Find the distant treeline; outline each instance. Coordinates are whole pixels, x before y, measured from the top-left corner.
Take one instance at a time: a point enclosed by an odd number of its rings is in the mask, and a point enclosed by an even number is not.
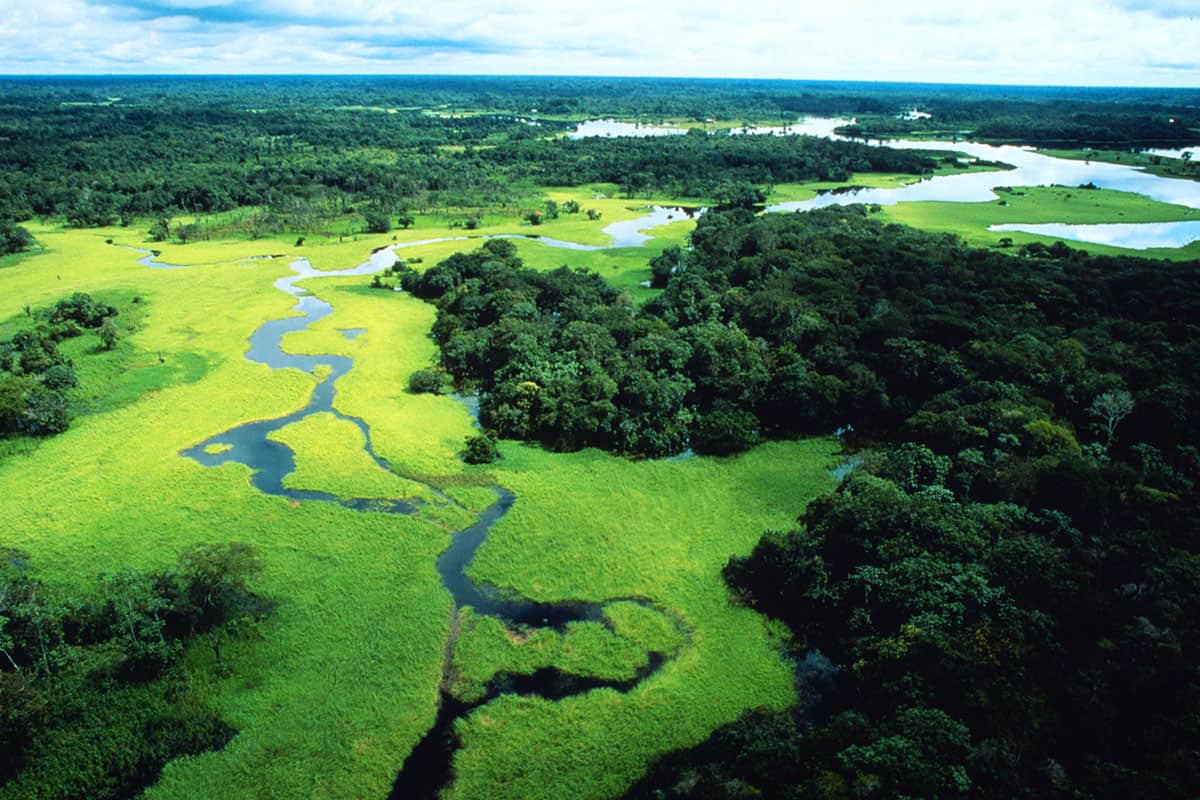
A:
[[[243,206],[284,207],[296,201],[326,206],[330,214],[341,215],[360,199],[398,205],[436,202],[481,204],[497,194],[509,196],[499,177],[472,169],[473,165],[437,152],[438,145],[484,143],[497,134],[510,138],[531,135],[529,127],[489,115],[450,120],[419,114],[369,114],[304,110],[254,113],[238,108],[81,107],[29,109],[11,106],[0,110],[0,217],[19,220],[35,216],[55,216],[81,227],[130,222],[152,215],[219,212]]]
[[[928,156],[804,138],[700,136],[572,142],[545,138],[555,127],[530,127],[508,116],[486,115],[446,118],[413,112],[393,114],[306,110],[250,112],[225,108],[182,109],[103,107],[54,108],[35,113],[12,106],[0,112],[0,137],[7,140],[0,157],[0,218],[61,217],[75,227],[97,226],[183,213],[209,214],[248,206],[263,207],[280,219],[261,221],[265,229],[282,221],[304,229],[305,221],[336,219],[368,207],[394,211],[438,206],[477,207],[514,202],[538,182],[565,185],[603,180],[619,183],[630,191],[680,192],[702,197],[729,183],[844,178],[854,171],[929,171],[935,164]]]
[[[920,172],[927,168],[920,156],[868,151],[847,145],[806,144],[766,137],[576,142],[545,141],[574,124],[562,118],[613,115],[650,119],[791,119],[807,113],[859,115],[867,133],[893,133],[932,124],[950,125],[1000,139],[1100,146],[1137,138],[1144,145],[1194,142],[1196,92],[1185,90],[1098,90],[705,80],[468,78],[297,78],[105,78],[0,80],[0,221],[52,216],[83,227],[184,214],[208,214],[249,206],[265,209],[247,231],[316,230],[368,205],[389,210],[498,206],[522,201],[535,181],[566,184],[605,179],[637,191],[677,191],[700,196],[715,186],[744,179],[760,183],[815,177],[837,179],[863,167]],[[935,120],[909,123],[894,117],[913,104],[933,109]]]
[[[892,114],[870,114],[858,117],[857,124],[838,129],[843,134],[865,138],[882,139],[952,131],[957,138],[1057,148],[1090,148],[1135,149],[1159,147],[1178,147],[1200,143],[1200,114],[1192,107],[1165,108],[1143,103],[1120,105],[1092,103],[1072,103],[1062,107],[1026,102],[965,102],[949,98],[939,98],[921,106],[922,110],[932,114],[931,118],[905,119]]]
[[[717,197],[722,186],[734,183],[768,184],[811,180],[846,181],[854,172],[894,172],[920,174],[932,171],[938,164],[929,154],[813,138],[713,135],[697,130],[686,136],[637,138],[553,139],[528,139],[477,152],[481,161],[503,167],[509,175],[528,178],[544,185],[577,185],[596,182],[616,183],[628,194],[653,191],[689,197]]]
[[[656,116],[733,119],[808,113],[821,114],[893,113],[918,105],[977,107],[1035,105],[1049,113],[1088,103],[1093,107],[1135,106],[1148,109],[1193,108],[1200,104],[1200,90],[1180,88],[1084,87],[1046,87],[790,80],[490,76],[262,76],[226,77],[198,76],[129,77],[0,78],[0,102],[25,108],[74,103],[104,103],[192,109],[204,107],[267,110],[312,110],[357,107],[498,111],[525,115]]]

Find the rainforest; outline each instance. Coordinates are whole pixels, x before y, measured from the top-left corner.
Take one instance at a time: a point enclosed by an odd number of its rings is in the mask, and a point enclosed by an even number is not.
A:
[[[1200,141],[1200,91],[714,79],[455,77],[95,77],[0,78],[0,800],[75,798],[648,798],[1193,798],[1200,789],[1200,171],[1188,154]]]

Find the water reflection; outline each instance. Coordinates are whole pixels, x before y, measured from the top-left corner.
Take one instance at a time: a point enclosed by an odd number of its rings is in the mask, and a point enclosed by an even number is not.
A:
[[[1176,148],[1172,149],[1160,148],[1153,148],[1142,151],[1147,154],[1171,158],[1182,159],[1186,156],[1194,160],[1200,152],[1200,148],[1194,147],[1188,148]]]
[[[861,203],[888,205],[903,202],[932,201],[955,202],[985,202],[999,199],[994,190],[997,186],[1078,186],[1089,184],[1101,188],[1132,192],[1158,201],[1200,209],[1200,182],[1157,176],[1126,165],[1071,160],[1051,157],[1027,148],[1012,146],[996,146],[977,143],[893,140],[884,144],[899,149],[937,151],[958,151],[977,159],[1007,163],[1016,168],[1008,171],[990,171],[938,176],[902,187],[859,190],[845,193],[821,195],[810,200],[777,204],[767,209],[771,211],[807,210],[834,205]]]
[[[575,130],[567,134],[568,139],[627,137],[643,138],[687,134],[688,127],[672,126],[620,121],[613,119],[595,119],[580,123]],[[781,126],[765,126],[749,125],[713,131],[717,135],[729,134],[734,135],[803,135],[823,137],[833,137],[835,128],[856,123],[854,118],[828,117],[803,117],[792,123]]]
[[[1068,224],[1060,223],[1034,224],[1003,224],[989,226],[988,230],[996,232],[1022,232],[1073,241],[1115,246],[1139,250],[1158,248],[1178,248],[1200,239],[1200,220],[1175,222],[1153,223]]]
[[[990,145],[973,142],[890,140],[871,143],[898,149],[959,152],[978,160],[1010,164],[1014,169],[937,176],[902,187],[861,189],[853,191],[823,194],[808,200],[779,203],[765,209],[772,212],[800,211],[857,203],[887,205],[910,202],[988,202],[1000,199],[994,190],[1000,186],[1090,186],[1135,193],[1157,201],[1200,209],[1200,182],[1157,176],[1127,165],[1056,158],[1027,147]],[[1190,222],[1095,225],[1070,225],[1066,224],[995,226],[990,230],[1016,230],[1084,242],[1137,249],[1181,247],[1200,239],[1200,226]],[[783,135],[809,135],[849,141],[834,132],[839,127],[855,123],[854,119],[830,117],[806,117],[789,126],[754,126],[731,129],[730,134]],[[660,136],[687,133],[684,128],[621,122],[612,119],[584,121],[568,137],[578,139],[594,136]],[[1185,150],[1148,150],[1147,152],[1180,158]]]

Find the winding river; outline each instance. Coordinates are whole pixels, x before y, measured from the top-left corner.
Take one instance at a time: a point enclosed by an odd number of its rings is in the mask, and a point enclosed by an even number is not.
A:
[[[295,454],[286,444],[270,439],[270,434],[314,414],[328,413],[357,426],[364,436],[366,453],[381,467],[425,488],[437,503],[463,507],[438,486],[395,469],[374,450],[370,427],[363,419],[341,413],[335,407],[337,381],[354,367],[353,358],[332,354],[288,354],[281,347],[283,336],[306,329],[333,312],[332,306],[297,285],[314,278],[372,275],[396,264],[398,250],[441,242],[496,238],[532,238],[548,246],[576,251],[642,246],[651,237],[643,231],[693,214],[685,209],[654,206],[644,217],[612,223],[603,229],[613,242],[607,246],[587,245],[545,237],[516,235],[446,237],[388,245],[350,269],[319,272],[303,257],[291,261],[291,273],[275,281],[275,287],[296,299],[296,316],[267,321],[251,334],[245,358],[274,370],[293,369],[320,377],[303,407],[285,416],[241,424],[180,451],[206,468],[236,462],[250,468],[252,485],[262,493],[302,501],[330,502],[362,513],[420,515],[430,501],[415,499],[346,498],[327,492],[287,488],[283,480],[295,470]],[[960,151],[976,158],[1013,164],[1015,170],[940,176],[900,188],[859,190],[771,206],[767,211],[794,211],[848,203],[888,204],[924,200],[976,202],[996,199],[996,185],[1091,184],[1135,193],[1166,202],[1200,209],[1200,183],[1154,176],[1131,167],[1059,159],[1017,147],[997,147],[975,143],[892,141],[887,145],[912,149]],[[392,798],[433,797],[452,780],[456,721],[502,694],[514,693],[556,700],[604,687],[627,693],[643,683],[673,657],[673,653],[649,652],[646,663],[629,680],[609,680],[573,675],[549,666],[527,676],[502,673],[493,677],[478,700],[467,702],[450,694],[444,677],[436,722],[418,743],[396,776]],[[436,563],[439,576],[453,600],[455,615],[466,606],[509,627],[563,629],[570,622],[591,621],[613,628],[603,612],[606,604],[633,602],[669,617],[686,641],[687,631],[678,616],[642,597],[615,597],[602,602],[541,603],[468,578],[467,568],[496,523],[507,515],[519,498],[503,486],[492,485],[496,497],[472,525],[455,533]],[[1099,226],[996,226],[996,230],[1018,230],[1127,247],[1177,247],[1200,238],[1199,221]],[[607,121],[586,124],[574,135],[672,135],[678,132]],[[834,127],[847,121],[811,119],[786,128],[745,129],[742,133],[786,135],[792,133],[831,135]],[[158,260],[158,252],[129,247],[142,255],[138,263],[157,269],[184,269]],[[445,652],[444,675],[450,670],[458,624],[454,622]],[[362,333],[364,329],[343,329],[349,339]]]
[[[1158,201],[1200,209],[1200,183],[1191,180],[1161,177],[1126,165],[1065,159],[1049,156],[1024,147],[963,142],[950,142],[893,140],[883,143],[889,147],[912,150],[961,152],[973,158],[1013,165],[1013,170],[965,173],[937,176],[898,188],[864,190],[820,196],[808,201],[779,204],[769,210],[801,210],[851,202],[889,204],[920,201],[978,202],[999,199],[993,190],[998,186],[1045,186],[1052,185],[1077,186],[1090,183],[1098,187],[1136,193]]]
[[[986,202],[1000,199],[994,190],[999,186],[1081,186],[1087,184],[1101,188],[1135,193],[1151,199],[1200,210],[1200,181],[1162,177],[1128,165],[1057,158],[1026,147],[955,141],[921,141],[898,139],[871,143],[898,149],[961,152],[974,159],[1012,165],[1014,169],[1006,171],[987,171],[937,176],[896,188],[866,188],[843,192],[821,194],[809,200],[778,203],[765,209],[770,212],[804,211],[835,205],[862,204],[893,205],[899,203],[929,201],[954,202]],[[1111,245],[1131,249],[1178,248],[1200,239],[1200,218],[1176,222],[1089,224],[1072,225],[1063,223],[993,225],[989,231],[1017,231],[1095,244]],[[685,129],[593,119],[580,124],[568,137],[656,136],[686,133]],[[804,134],[846,141],[851,140],[833,133],[837,127],[853,123],[852,119],[807,117],[787,127],[751,127],[734,129],[729,133],[775,135]],[[1183,151],[1160,151],[1165,155],[1182,155]]]
[[[319,491],[284,487],[284,479],[295,470],[295,454],[286,444],[270,439],[270,434],[314,414],[330,413],[357,426],[364,435],[366,453],[381,467],[426,488],[438,502],[462,507],[439,486],[396,470],[374,450],[370,427],[363,419],[341,413],[335,408],[336,382],[353,368],[353,358],[331,354],[288,354],[281,347],[285,335],[306,329],[333,312],[332,306],[297,285],[312,278],[369,275],[385,270],[397,262],[396,250],[426,244],[487,236],[442,238],[396,244],[380,249],[354,268],[319,272],[303,257],[291,262],[291,274],[276,280],[275,287],[295,298],[298,315],[267,321],[250,335],[246,359],[273,369],[294,369],[320,377],[304,407],[285,416],[243,423],[180,451],[206,468],[236,462],[251,469],[251,484],[261,492],[294,500],[329,502],[360,512],[419,515],[428,503],[413,499],[346,498]],[[529,674],[498,673],[487,683],[481,697],[468,703],[447,691],[458,624],[454,621],[445,651],[439,709],[434,725],[415,746],[395,779],[390,797],[400,799],[433,797],[453,779],[453,758],[458,746],[455,721],[502,694],[513,693],[558,700],[602,687],[628,693],[661,669],[674,653],[648,651],[646,662],[628,680],[609,680],[572,674],[550,666]],[[569,623],[590,620],[615,631],[603,608],[617,602],[639,604],[669,618],[686,643],[688,633],[679,616],[643,597],[612,597],[603,602],[542,603],[474,581],[465,572],[495,524],[506,516],[518,499],[509,489],[492,484],[496,498],[478,517],[477,522],[455,533],[435,565],[441,580],[453,599],[455,620],[461,609],[470,606],[475,614],[497,618],[509,629],[547,628],[562,632]],[[638,246],[651,237],[640,232],[685,214],[682,209],[656,208],[639,219],[610,224],[605,230],[613,239],[612,247]],[[144,254],[138,263],[157,269],[184,269],[158,260],[158,252],[129,248]],[[541,244],[569,249],[603,249],[540,237]],[[343,333],[357,335],[363,329],[350,329]]]

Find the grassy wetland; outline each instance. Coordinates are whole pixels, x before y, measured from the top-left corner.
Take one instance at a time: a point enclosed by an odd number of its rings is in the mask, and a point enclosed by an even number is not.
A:
[[[229,680],[206,679],[206,694],[239,734],[225,749],[172,761],[147,796],[180,797],[230,792],[243,796],[380,797],[434,715],[452,606],[432,567],[451,532],[469,523],[471,500],[412,519],[265,497],[249,484],[243,466],[206,469],[180,457],[178,452],[235,423],[285,414],[302,404],[315,376],[254,365],[242,358],[248,334],[268,319],[287,316],[291,301],[271,284],[288,273],[288,259],[248,261],[248,255],[290,249],[285,242],[227,242],[164,248],[159,261],[192,265],[185,269],[149,269],[120,244],[145,245],[124,230],[73,231],[37,228],[45,253],[24,257],[0,273],[9,318],[69,291],[87,290],[101,297],[140,296],[140,313],[120,346],[125,372],[119,383],[102,362],[81,371],[81,393],[98,401],[69,431],[1,462],[7,544],[30,554],[44,582],[78,584],[116,567],[156,568],[170,562],[183,545],[236,539],[254,545],[268,561],[260,591],[284,599],[257,641],[236,642],[227,656],[236,673]],[[452,398],[409,394],[403,378],[432,360],[431,307],[405,295],[370,291],[362,278],[313,279],[303,285],[335,308],[319,325],[284,339],[289,352],[341,352],[355,358],[354,369],[339,382],[336,409],[368,422],[376,449],[397,469],[391,474],[368,459],[360,429],[327,414],[309,417],[271,434],[296,452],[296,468],[285,484],[347,497],[419,497],[424,489],[401,475],[437,476],[450,485],[498,481],[521,499],[472,564],[473,575],[543,601],[645,596],[678,615],[691,634],[686,647],[650,613],[614,605],[615,632],[584,622],[530,657],[506,633],[463,620],[454,661],[464,681],[487,679],[495,670],[561,664],[577,673],[621,677],[645,661],[648,647],[683,650],[670,667],[633,694],[597,691],[560,708],[546,701],[499,702],[468,718],[454,795],[496,794],[495,778],[520,763],[541,763],[503,796],[606,797],[633,781],[652,757],[696,742],[751,707],[784,707],[792,700],[788,672],[762,620],[730,604],[719,571],[730,554],[747,552],[763,528],[786,525],[804,499],[826,489],[834,444],[822,441],[765,447],[729,461],[632,462],[597,452],[562,455],[506,444],[503,462],[465,470],[457,451],[474,426],[464,407]],[[364,257],[374,243],[367,237],[358,243],[305,248],[304,255],[324,267]],[[564,773],[547,740],[566,753],[585,747],[596,755]],[[440,244],[401,251],[434,260],[449,250]],[[561,261],[532,241],[530,263]],[[626,724],[635,718],[653,720],[632,743]],[[613,272],[634,270],[607,253]],[[599,771],[611,776],[601,785],[583,779]],[[203,652],[189,657],[203,677]],[[352,341],[338,330],[366,329]],[[726,687],[718,698],[705,687]]]
[[[716,87],[683,96],[664,86],[655,109],[562,85],[581,107],[524,118],[531,96],[399,88],[369,102],[344,89],[302,87],[314,102],[300,111],[241,81],[158,100],[154,80],[26,114],[0,108],[15,150],[62,155],[91,135],[101,156],[126,163],[150,135],[123,117],[130,103],[181,139],[149,168],[95,168],[109,189],[80,192],[81,164],[5,172],[0,292],[0,698],[15,711],[0,723],[0,799],[78,797],[617,799],[739,787],[762,796],[877,796],[1002,797],[1015,782],[1044,789],[1056,779],[1029,765],[1062,759],[1081,798],[1118,772],[1178,788],[1192,779],[1181,759],[1123,761],[1086,737],[1069,749],[1060,720],[1136,720],[1129,730],[1166,730],[1158,704],[1128,709],[1110,687],[1169,685],[1194,700],[1192,538],[1197,462],[1177,433],[1194,426],[1193,311],[1199,242],[1147,250],[988,230],[1000,224],[1192,223],[1200,203],[1184,191],[1172,202],[1097,186],[1006,186],[1004,164],[810,137],[725,135],[748,121],[795,123],[795,105]],[[954,178],[994,181],[995,200],[850,204],[855,189],[900,192]],[[571,141],[576,123],[605,117],[676,122],[696,131],[659,140]],[[859,110],[841,91],[804,97],[814,116]],[[848,207],[772,214],[773,205],[845,200]],[[1144,673],[1128,668],[1149,637],[1163,644]],[[1134,599],[1109,586],[1146,580],[1159,580]],[[1071,639],[1091,607],[1105,619]],[[1050,691],[1060,658],[1068,689]],[[867,105],[896,101],[884,88]],[[1044,574],[1049,595],[1025,579]]]

